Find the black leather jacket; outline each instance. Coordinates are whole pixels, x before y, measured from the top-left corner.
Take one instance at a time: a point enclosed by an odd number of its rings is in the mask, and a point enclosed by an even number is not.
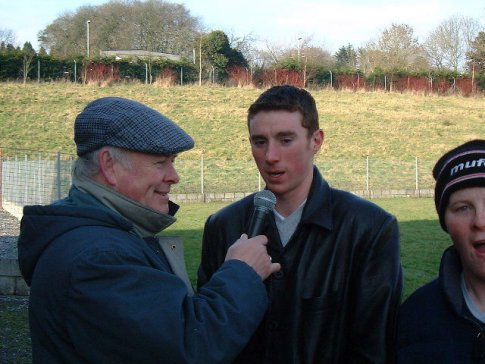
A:
[[[235,363],[346,363],[388,363],[393,361],[393,351],[397,311],[402,292],[402,273],[400,259],[398,226],[395,218],[374,204],[350,193],[331,188],[314,167],[314,179],[300,222],[294,234],[286,246],[282,247],[272,213],[264,233],[269,239],[268,250],[274,262],[281,262],[282,270],[265,281],[271,303],[265,318],[247,346]],[[247,231],[253,208],[253,196],[249,196],[224,208],[207,219],[204,234],[201,265],[198,272],[199,286],[205,283],[223,262],[228,246]]]

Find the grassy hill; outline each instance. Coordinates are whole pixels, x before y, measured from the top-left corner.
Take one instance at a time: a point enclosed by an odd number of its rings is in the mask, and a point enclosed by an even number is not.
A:
[[[104,87],[57,83],[53,84],[0,84],[0,147],[62,152],[74,154],[73,123],[75,117],[90,100],[105,96],[120,96],[134,99],[147,104],[165,114],[181,125],[196,141],[196,149],[190,152],[192,156],[203,153],[205,157],[226,160],[250,160],[246,123],[246,109],[263,90],[251,88],[235,88],[187,86],[167,88],[141,84],[108,86]],[[319,90],[312,92],[316,100],[320,115],[320,122],[326,136],[324,147],[317,160],[366,157],[388,159],[411,158],[429,158],[434,160],[446,150],[466,140],[485,136],[485,98],[480,96],[467,98],[456,96],[445,97],[376,92],[372,93],[360,92]]]

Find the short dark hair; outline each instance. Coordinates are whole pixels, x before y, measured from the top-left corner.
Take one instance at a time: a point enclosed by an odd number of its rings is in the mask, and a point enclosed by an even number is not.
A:
[[[289,85],[282,85],[280,86],[275,86],[263,92],[249,108],[247,117],[248,129],[250,120],[258,113],[262,111],[271,111],[282,110],[292,112],[299,111],[302,115],[302,126],[308,130],[309,136],[319,129],[319,119],[315,101],[312,95],[306,90]]]

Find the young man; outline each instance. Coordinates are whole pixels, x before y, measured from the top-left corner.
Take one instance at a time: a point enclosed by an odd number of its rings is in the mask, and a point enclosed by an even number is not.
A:
[[[76,161],[72,186],[68,197],[49,206],[28,206],[24,209],[18,246],[20,267],[25,280],[31,287],[29,314],[34,363],[229,363],[239,353],[257,327],[267,307],[267,299],[263,280],[279,268],[266,253],[266,237],[260,236],[250,239],[241,235],[228,252],[222,265],[207,284],[194,294],[185,270],[181,243],[174,237],[161,237],[158,233],[176,221],[174,215],[179,207],[169,200],[170,187],[180,180],[173,164],[177,154],[193,147],[194,141],[173,122],[158,112],[135,101],[108,96],[91,102],[76,118],[74,135],[79,157]]]
[[[314,99],[307,91],[290,86],[278,86],[265,91],[250,107],[248,113],[248,128],[253,157],[268,189],[276,195],[274,214],[270,214],[264,233],[269,239],[267,249],[273,261],[281,263],[281,271],[271,276],[265,283],[270,300],[270,306],[264,320],[246,348],[237,358],[236,363],[333,363],[388,363],[392,361],[396,314],[401,294],[402,278],[399,254],[398,227],[395,218],[375,205],[352,194],[331,188],[313,164],[314,157],[323,144],[324,132],[319,128],[318,115]],[[247,231],[253,209],[253,196],[249,196],[224,208],[208,218],[205,226],[201,266],[199,270],[199,286],[205,284],[223,263],[225,254],[234,238]]]
[[[398,362],[403,364],[414,363],[463,363],[476,364],[485,363],[485,139],[467,142],[445,153],[437,162],[433,170],[433,175],[436,181],[435,192],[435,204],[442,229],[450,235],[453,244],[443,252],[438,278],[418,289],[403,304],[400,310],[398,332]]]

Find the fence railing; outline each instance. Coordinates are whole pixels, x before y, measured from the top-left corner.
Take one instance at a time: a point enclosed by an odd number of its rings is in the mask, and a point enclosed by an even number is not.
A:
[[[322,157],[322,161],[317,159],[315,163],[329,183],[334,187],[350,191],[366,197],[421,196],[431,196],[434,183],[430,174],[434,161],[415,158],[407,160],[385,160],[368,157],[356,159],[326,159]],[[66,196],[72,181],[71,170],[75,156],[58,153],[46,153],[0,148],[0,208],[11,204],[20,207],[32,204],[48,204]],[[176,167],[181,179],[177,185],[173,186],[171,196],[178,201],[199,201],[232,200],[265,187],[253,160],[228,160],[212,158],[204,158],[202,154],[195,158],[189,154],[186,158],[183,154],[177,158]]]

